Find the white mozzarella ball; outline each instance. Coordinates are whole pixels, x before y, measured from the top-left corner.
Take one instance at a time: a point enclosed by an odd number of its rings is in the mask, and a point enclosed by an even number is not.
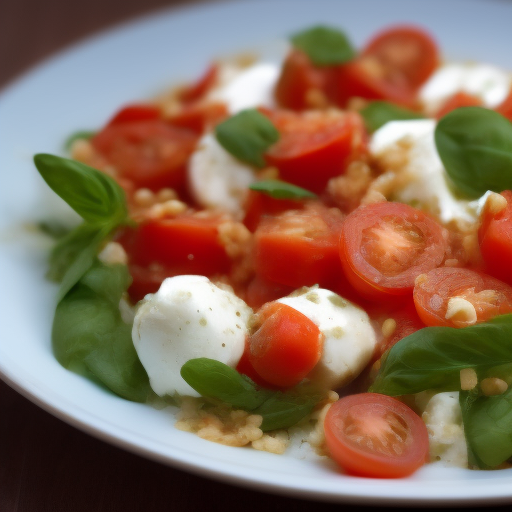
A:
[[[439,217],[441,221],[446,222],[457,219],[472,222],[476,221],[478,214],[478,202],[458,199],[452,193],[448,185],[446,172],[437,152],[434,139],[434,135],[436,124],[435,120],[428,119],[424,120],[394,121],[387,123],[374,133],[370,145],[370,152],[378,159],[389,152],[405,152],[405,167],[399,171],[405,174],[407,178],[395,190],[391,199],[410,204],[429,211]]]
[[[233,73],[232,69],[228,74],[229,79],[222,80],[223,84],[210,93],[209,99],[216,101],[221,101],[225,103],[230,113],[234,114],[246,109],[258,107],[262,106],[271,108],[275,106],[274,94],[274,90],[278,80],[280,72],[280,66],[270,63],[257,63],[237,73]]]
[[[160,396],[175,394],[193,396],[200,396],[183,379],[180,374],[181,366],[190,359],[202,357],[214,359],[233,367],[237,364],[244,350],[247,324],[252,312],[245,302],[229,291],[217,287],[204,276],[184,275],[165,279],[157,293],[147,296],[136,311],[132,333],[133,342],[141,362],[148,374],[152,388]]]
[[[197,203],[206,208],[221,209],[232,214],[237,218],[241,217],[243,213],[242,206],[246,196],[248,187],[255,181],[255,173],[252,167],[241,162],[228,153],[218,142],[213,134],[206,134],[198,143],[197,148],[191,157],[188,169],[188,177],[190,190]]]
[[[510,90],[512,83],[512,78],[511,74],[493,66],[484,64],[460,63],[455,63],[440,67],[420,89],[419,96],[427,113],[432,114],[439,110],[447,99],[460,91],[480,98],[485,107],[494,108],[504,101]]]
[[[324,336],[324,342],[322,354],[320,360],[307,378],[332,389],[345,385],[355,378],[365,367],[371,359],[376,343],[376,334],[365,311],[327,289],[313,287],[299,295],[282,298],[277,301],[288,305],[306,316],[317,325]]]
[[[430,457],[431,461],[440,461],[441,465],[466,468],[468,464],[468,460],[467,447],[464,433],[461,410],[459,402],[459,393],[455,392],[437,393],[429,400],[421,417],[426,424],[429,435]]]

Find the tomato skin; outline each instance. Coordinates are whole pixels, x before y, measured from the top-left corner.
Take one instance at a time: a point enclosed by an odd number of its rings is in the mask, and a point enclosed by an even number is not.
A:
[[[326,85],[327,75],[327,70],[315,67],[311,62],[307,55],[300,51],[296,50],[292,50],[285,60],[275,91],[275,96],[278,103],[281,107],[294,110],[303,110],[311,107],[307,100],[308,91],[315,90],[323,91]]]
[[[431,270],[418,280],[414,288],[414,300],[417,311],[423,322],[428,326],[463,327],[470,324],[464,321],[445,318],[449,299],[453,297],[461,297],[472,303],[476,311],[476,323],[487,321],[495,316],[512,312],[512,287],[493,277],[467,268],[459,268],[442,267]]]
[[[214,85],[217,79],[219,70],[217,64],[213,64],[208,67],[202,76],[194,83],[190,84],[181,90],[179,94],[179,99],[184,102],[194,102],[200,100]]]
[[[264,218],[255,233],[255,266],[256,274],[265,280],[296,288],[302,286],[311,286],[315,284],[328,287],[332,282],[338,282],[341,269],[338,253],[338,244],[339,234],[342,218],[332,215],[325,207],[317,206],[301,210],[293,210],[275,217]]]
[[[416,105],[416,93],[419,88],[439,65],[439,54],[437,46],[432,37],[422,30],[412,26],[396,26],[388,29],[376,35],[365,47],[359,56],[353,61],[336,68],[329,88],[332,99],[341,107],[345,107],[351,97],[360,97],[371,100],[387,100],[413,109]]]
[[[197,135],[189,130],[171,126],[162,119],[144,119],[135,121],[118,122],[108,125],[92,138],[91,142],[94,147],[106,160],[110,165],[114,166],[120,177],[131,181],[138,187],[145,187],[155,190],[166,187],[179,188],[184,185],[186,174],[186,164],[190,155],[196,147]]]
[[[271,119],[280,133],[280,140],[267,151],[265,158],[268,165],[278,167],[281,179],[317,193],[323,192],[329,179],[345,172],[346,168],[351,161],[365,153],[366,149],[366,134],[363,121],[360,115],[354,112],[342,113],[336,115],[318,112],[306,115],[283,111],[275,111],[270,114]]]
[[[408,205],[400,203],[384,202],[360,207],[348,215],[342,226],[340,241],[340,256],[343,269],[349,281],[363,297],[369,300],[385,300],[392,296],[394,300],[411,294],[416,276],[440,265],[444,258],[447,244],[442,227],[426,214]]]
[[[420,417],[404,404],[395,398],[374,393],[364,393],[343,397],[332,405],[326,415],[324,426],[326,444],[331,457],[348,473],[357,476],[379,478],[399,478],[409,476],[428,460],[429,441],[427,429]],[[391,452],[393,446],[398,446],[400,451]],[[383,437],[387,439],[388,445],[381,442]]]
[[[183,105],[180,111],[167,119],[170,124],[177,127],[187,129],[200,135],[204,133],[209,128],[213,127],[227,118],[229,113],[225,104],[221,103],[207,103],[205,104],[197,103]]]
[[[258,314],[259,327],[249,336],[249,362],[261,378],[275,386],[286,388],[294,386],[301,382],[314,367],[320,359],[323,343],[323,336],[317,326],[306,316],[289,306],[275,302],[264,305]]]
[[[458,92],[446,100],[439,110],[435,113],[435,118],[440,119],[449,113],[457,108],[465,107],[470,106],[482,106],[483,104],[480,98],[464,92]]]
[[[507,207],[498,213],[494,215],[489,212],[487,208],[484,208],[481,225],[478,233],[480,248],[486,267],[486,272],[502,280],[512,286],[512,191],[508,190],[500,194],[507,199]]]
[[[250,282],[247,287],[245,294],[245,302],[251,307],[256,310],[263,306],[265,303],[274,301],[278,299],[286,296],[293,292],[295,288],[277,283],[269,281],[258,275],[256,275]]]
[[[261,387],[272,389],[278,389],[277,387],[265,381],[256,371],[252,365],[250,361],[250,346],[248,341],[246,338],[245,348],[241,358],[237,364],[236,369],[239,373],[244,375],[248,377],[255,383]]]
[[[159,108],[153,105],[145,104],[131,104],[120,109],[108,123],[107,126],[113,126],[130,122],[154,120],[161,118],[161,113]]]

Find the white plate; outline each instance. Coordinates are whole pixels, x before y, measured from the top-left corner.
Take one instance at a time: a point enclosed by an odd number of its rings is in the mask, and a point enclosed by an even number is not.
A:
[[[23,228],[24,222],[45,217],[47,193],[30,160],[35,152],[61,153],[64,138],[75,130],[99,127],[120,104],[153,95],[175,81],[197,76],[213,57],[256,47],[267,53],[277,49],[277,40],[298,29],[320,22],[342,26],[358,46],[378,29],[398,22],[411,21],[430,28],[447,57],[460,60],[471,59],[512,67],[510,60],[512,5],[496,1],[436,1],[380,0],[292,2],[281,1],[263,2],[249,1],[206,5],[179,11],[166,11],[123,26],[74,47],[44,63],[2,92],[0,99],[0,280],[2,287],[0,354],[0,377],[43,408],[84,431],[136,453],[199,474],[263,490],[326,500],[381,504],[451,504],[512,501],[512,470],[475,472],[427,466],[408,479],[387,481],[348,477],[339,473],[329,461],[317,462],[217,445],[173,429],[172,413],[125,401],[105,392],[88,381],[62,368],[51,355],[50,333],[56,288],[44,279],[47,244]]]

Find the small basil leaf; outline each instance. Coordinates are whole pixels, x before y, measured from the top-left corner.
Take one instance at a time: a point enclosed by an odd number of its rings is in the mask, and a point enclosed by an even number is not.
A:
[[[460,370],[473,367],[479,374],[487,371],[491,368],[512,363],[512,314],[495,317],[491,321],[464,328],[436,327],[424,328],[404,338],[394,345],[383,359],[380,371],[370,391],[393,396],[416,393],[429,389],[441,389],[447,391],[460,391]]]
[[[244,110],[216,126],[216,137],[221,146],[236,158],[242,161],[261,168],[265,166],[265,162],[263,155],[267,149],[279,139],[279,133],[270,120],[265,116],[255,109]]]
[[[66,140],[64,144],[64,149],[69,150],[70,150],[72,146],[75,141],[83,139],[84,140],[88,140],[95,136],[96,132],[94,131],[90,131],[84,130],[82,131],[78,131],[70,135]]]
[[[85,375],[94,377],[115,393],[127,399],[143,403],[151,394],[148,377],[139,360],[133,345],[130,326],[123,322],[119,308],[119,302],[131,281],[127,268],[122,265],[106,266],[96,261],[76,285],[58,304],[53,322],[52,335],[53,350],[57,359],[64,367]]]
[[[371,134],[389,121],[406,120],[422,119],[426,116],[416,112],[393,104],[385,101],[373,101],[359,111],[365,123],[367,129]]]
[[[198,358],[187,361],[181,368],[181,375],[185,381],[203,397],[217,399],[229,404],[234,407],[246,410],[251,410],[257,407],[265,401],[268,396],[267,392],[263,390],[257,390],[253,382],[246,377],[240,374],[234,369],[216,360],[205,358]]]
[[[259,407],[253,411],[253,414],[259,414],[264,418],[260,428],[264,431],[287,428],[296,424],[311,412],[317,403],[321,400],[321,396],[317,395],[295,395],[277,392],[267,400]]]
[[[347,62],[355,57],[355,51],[347,37],[342,31],[334,28],[323,26],[317,26],[295,34],[291,37],[291,41],[294,47],[304,52],[315,65],[322,66],[331,66],[341,64]]]
[[[263,193],[277,199],[302,199],[317,198],[316,194],[307,190],[289,183],[277,180],[265,180],[263,181],[255,182],[248,188]]]
[[[127,212],[124,191],[115,181],[104,173],[79,162],[49,154],[36,154],[34,158],[34,162],[40,174],[53,191],[63,199],[86,221],[90,223],[104,222],[107,217],[111,223],[122,223],[127,217]]]
[[[512,457],[512,390],[510,387],[504,394],[495,396],[476,396],[470,393],[461,393],[460,400],[464,426],[464,430],[470,455],[474,462],[482,469],[494,468]]]
[[[499,192],[505,190],[512,189],[512,123],[498,113],[481,107],[462,107],[451,112],[440,120],[435,131],[435,141],[438,153],[449,176],[457,188],[463,193],[470,197],[479,197],[488,190]]]

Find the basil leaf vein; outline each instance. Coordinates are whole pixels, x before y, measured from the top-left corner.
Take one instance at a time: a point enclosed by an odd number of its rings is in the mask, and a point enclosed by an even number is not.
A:
[[[215,134],[218,141],[222,147],[236,158],[246,163],[260,168],[265,166],[265,161],[263,155],[279,138],[279,133],[270,120],[256,109],[248,109],[242,111],[216,126]]]
[[[326,26],[319,25],[292,35],[291,40],[294,47],[304,52],[309,58],[313,64],[320,66],[330,66],[344,63],[353,59],[356,53],[348,38],[343,32],[338,29]]]
[[[498,113],[482,107],[462,107],[451,112],[440,120],[435,131],[435,141],[438,153],[451,180],[460,191],[470,197],[479,197],[487,191],[491,190],[498,193],[512,188],[512,123],[507,119]]]
[[[263,193],[277,199],[302,199],[317,198],[316,194],[310,191],[292,184],[278,180],[263,180],[251,184],[249,188],[256,191]]]

